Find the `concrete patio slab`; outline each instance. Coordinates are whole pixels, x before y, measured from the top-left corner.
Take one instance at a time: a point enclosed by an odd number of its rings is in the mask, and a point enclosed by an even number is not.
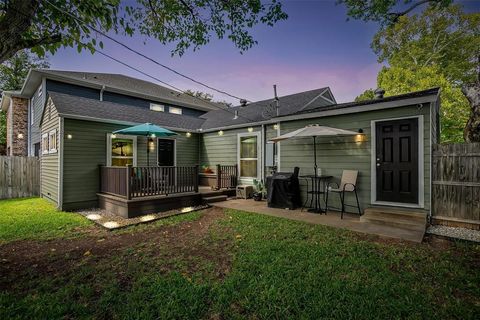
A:
[[[230,200],[211,204],[218,207],[238,210],[256,213],[282,218],[316,224],[324,225],[369,234],[421,243],[425,232],[417,230],[407,230],[402,228],[394,227],[366,222],[361,222],[358,215],[350,214],[345,214],[344,219],[340,219],[340,212],[330,212],[326,215],[314,214],[306,211],[271,208],[267,207],[266,201],[258,201],[239,199],[234,199]]]

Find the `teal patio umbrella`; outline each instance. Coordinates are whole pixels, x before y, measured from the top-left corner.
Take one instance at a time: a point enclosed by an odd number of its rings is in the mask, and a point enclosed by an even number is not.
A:
[[[119,130],[112,132],[115,134],[133,135],[138,136],[145,136],[149,138],[152,137],[165,137],[177,135],[177,133],[153,124],[149,123],[138,125]],[[149,167],[149,151],[148,140],[147,143],[147,164]]]

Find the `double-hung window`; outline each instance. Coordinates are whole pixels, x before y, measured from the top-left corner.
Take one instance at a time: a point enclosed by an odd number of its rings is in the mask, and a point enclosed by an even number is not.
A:
[[[48,153],[56,153],[57,151],[57,131],[58,130],[54,129],[50,131],[48,135],[48,141],[49,149]]]
[[[238,158],[240,174],[240,178],[258,178],[260,172],[259,163],[260,165],[259,156],[260,131],[255,133],[241,134],[238,135]]]
[[[108,147],[107,152],[107,166],[125,166],[129,164],[135,166],[136,166],[137,148],[137,136],[121,135],[109,134],[107,138],[107,143]]]
[[[42,154],[48,154],[49,152],[49,137],[48,133],[44,133],[43,135],[42,133],[42,141],[41,139],[42,144],[41,146],[42,150]]]

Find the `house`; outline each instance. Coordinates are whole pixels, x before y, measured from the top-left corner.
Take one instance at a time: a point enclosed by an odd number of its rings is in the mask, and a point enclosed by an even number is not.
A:
[[[430,211],[431,177],[431,146],[439,140],[439,89],[433,89],[388,97],[379,96],[374,100],[338,104],[329,88],[322,88],[281,97],[228,108],[179,93],[152,83],[120,75],[46,70],[32,70],[20,92],[4,94],[1,106],[14,112],[15,99],[24,99],[28,117],[24,139],[27,150],[23,153],[41,156],[41,194],[65,211],[98,206],[106,207],[123,215],[192,205],[202,200],[198,192],[199,181],[208,181],[209,176],[199,172],[198,164],[218,171],[213,175],[218,187],[236,184],[252,184],[254,179],[265,179],[273,170],[290,171],[298,165],[302,174],[312,174],[313,149],[311,139],[285,141],[272,145],[269,139],[311,124],[318,124],[356,131],[364,134],[358,136],[317,138],[318,162],[324,172],[338,178],[344,169],[359,170],[358,191],[361,207],[390,206]],[[150,122],[176,132],[177,136],[168,138],[114,135],[114,131],[133,125]],[[17,149],[18,139],[12,142],[10,150]],[[378,166],[380,157],[390,166]],[[154,161],[147,168],[147,156]]]

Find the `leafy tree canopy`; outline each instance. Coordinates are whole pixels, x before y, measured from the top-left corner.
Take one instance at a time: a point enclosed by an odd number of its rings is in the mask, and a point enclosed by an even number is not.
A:
[[[374,36],[372,47],[378,58],[379,62],[388,62],[391,66],[403,67],[411,69],[422,68],[428,66],[437,66],[452,84],[457,85],[474,81],[477,74],[478,58],[480,47],[480,13],[464,13],[460,5],[453,5],[443,9],[438,9],[434,7],[429,7],[420,14],[400,17],[397,23],[381,30]]]
[[[97,40],[98,34],[87,26],[92,26],[101,31],[119,33],[131,36],[136,33],[156,38],[163,43],[173,43],[175,47],[172,53],[181,55],[190,47],[196,49],[210,41],[212,34],[220,38],[228,38],[243,52],[257,43],[248,30],[258,24],[272,25],[287,18],[287,14],[283,12],[281,4],[278,0],[272,0],[268,3],[260,0],[228,0],[137,0],[132,6],[117,0],[2,0],[0,6],[0,62],[6,60],[19,50],[28,49],[41,56],[48,52],[53,53],[63,46],[77,47],[79,51],[87,49],[93,52],[98,47],[103,48],[103,43]]]
[[[358,20],[379,22],[383,26],[395,25],[400,17],[405,16],[419,7],[427,5],[434,8],[444,8],[449,6],[454,0],[337,0],[337,4],[344,4],[347,9],[347,15],[352,18]]]

